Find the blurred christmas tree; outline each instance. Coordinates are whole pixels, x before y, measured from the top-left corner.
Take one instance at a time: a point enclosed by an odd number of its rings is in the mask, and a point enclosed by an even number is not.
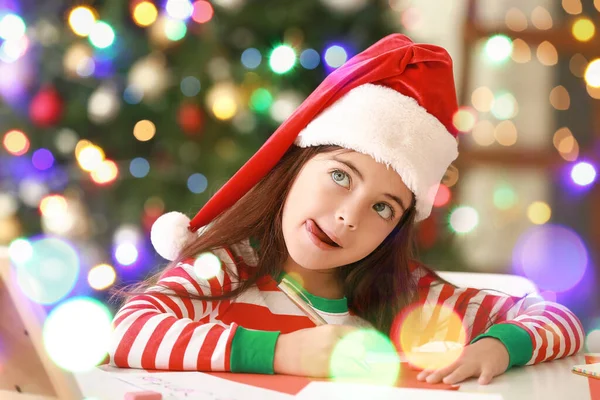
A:
[[[154,220],[166,211],[179,210],[192,216],[240,166],[249,158],[329,72],[383,36],[398,31],[399,14],[389,1],[344,0],[262,1],[228,0],[106,1],[71,2],[65,1],[0,0],[0,92],[2,96],[0,130],[4,142],[0,155],[0,244],[9,245],[11,259],[30,264],[41,277],[50,260],[73,260],[71,267],[62,267],[50,273],[55,296],[39,302],[50,304],[66,295],[89,295],[102,299],[110,285],[141,279],[163,263],[148,245],[148,232]],[[438,241],[440,209],[420,230],[419,240],[435,259],[435,245]],[[446,260],[452,254],[443,249]]]

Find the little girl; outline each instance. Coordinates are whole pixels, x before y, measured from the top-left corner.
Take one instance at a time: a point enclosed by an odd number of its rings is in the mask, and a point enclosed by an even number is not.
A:
[[[413,259],[411,243],[415,223],[429,217],[439,183],[451,162],[457,158],[457,132],[451,121],[457,108],[451,58],[443,48],[426,44],[416,44],[404,35],[393,34],[372,45],[329,75],[244,166],[208,201],[191,222],[180,213],[168,213],[154,224],[151,235],[155,249],[172,263],[162,272],[127,293],[128,298],[115,317],[109,363],[125,368],[276,373],[323,377],[331,375],[330,363],[335,346],[342,338],[359,329],[377,331],[389,338],[401,353],[434,341],[463,342],[460,355],[447,365],[423,366],[418,379],[453,384],[474,376],[484,385],[511,367],[538,363],[574,354],[582,348],[584,333],[577,316],[561,305],[536,299],[504,296],[469,288],[456,288]],[[318,326],[277,286],[285,276],[295,282],[299,293],[328,324]],[[410,347],[398,335],[408,327],[414,332]],[[418,310],[418,318],[402,319],[408,310]],[[448,322],[452,314],[459,318],[459,324]]]

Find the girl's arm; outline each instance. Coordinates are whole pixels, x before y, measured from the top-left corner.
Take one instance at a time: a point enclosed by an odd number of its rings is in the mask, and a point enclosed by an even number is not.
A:
[[[181,294],[202,295],[220,294],[223,288],[232,289],[232,278],[223,266],[215,278],[205,279],[198,276],[191,260],[166,271],[159,281],[160,286],[151,287],[143,294],[132,297],[117,313],[113,322],[114,329],[109,354],[111,364],[118,367],[168,370],[221,371],[273,373],[273,355],[279,332],[272,332],[248,330],[234,323],[228,326],[219,320],[219,314],[229,305],[230,300],[214,301],[192,300]],[[232,255],[228,252],[220,254],[221,249],[214,252],[223,259]]]
[[[449,309],[461,318],[466,335],[466,343],[473,343],[485,337],[491,337],[500,340],[506,348],[510,357],[509,368],[516,365],[528,365],[568,356],[580,351],[584,342],[584,330],[578,318],[568,309],[562,305],[535,297],[520,298],[494,294],[471,288],[456,288],[439,280],[436,276],[421,266],[415,272],[418,278],[419,304],[423,306],[425,334],[419,342],[424,343],[434,340],[457,341],[460,329],[454,329],[448,319]]]

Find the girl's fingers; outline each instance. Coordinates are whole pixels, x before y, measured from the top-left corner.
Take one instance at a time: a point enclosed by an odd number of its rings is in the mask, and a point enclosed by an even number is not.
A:
[[[463,381],[473,376],[473,369],[466,366],[460,366],[454,371],[450,374],[443,378],[443,383],[452,385]]]
[[[446,367],[442,369],[435,371],[426,378],[427,383],[437,383],[441,382],[443,378],[450,374],[454,372],[455,369],[459,368],[459,366],[453,365],[452,366]]]
[[[447,366],[442,368],[435,371],[431,374],[426,379],[428,383],[437,383],[441,381],[445,377],[450,374],[454,371],[462,366],[463,364],[460,359],[456,361]]]
[[[417,379],[420,380],[425,380],[431,373],[435,371],[432,369],[424,369],[424,370],[420,372],[417,376]]]
[[[478,383],[481,385],[485,385],[489,384],[492,380],[494,376],[492,373],[486,370],[483,370],[478,380]]]

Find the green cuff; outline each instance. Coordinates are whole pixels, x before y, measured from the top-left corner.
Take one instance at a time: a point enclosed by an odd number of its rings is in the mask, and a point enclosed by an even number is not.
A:
[[[507,370],[514,366],[521,366],[526,364],[531,359],[533,352],[533,344],[529,333],[524,329],[514,324],[508,323],[499,324],[493,325],[484,333],[478,336],[471,341],[472,344],[481,339],[487,337],[495,338],[504,344],[509,354],[509,365]]]
[[[274,361],[275,345],[280,332],[274,331],[251,330],[238,326],[232,340],[231,349],[230,367],[232,372],[274,374],[274,369],[273,365]]]

